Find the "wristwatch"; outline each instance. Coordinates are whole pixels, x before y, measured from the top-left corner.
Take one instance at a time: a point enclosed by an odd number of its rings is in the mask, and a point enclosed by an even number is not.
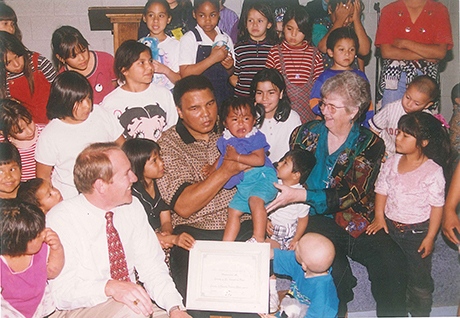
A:
[[[185,305],[184,307],[181,303],[180,305],[176,305],[170,308],[168,312],[169,317],[173,311],[177,311],[178,310],[182,311],[186,311]]]

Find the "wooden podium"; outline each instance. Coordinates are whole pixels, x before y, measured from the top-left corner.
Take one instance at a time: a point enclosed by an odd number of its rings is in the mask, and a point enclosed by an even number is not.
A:
[[[90,24],[90,28],[92,31],[103,30],[111,30],[113,35],[114,45],[114,53],[124,41],[131,39],[137,40],[138,30],[143,11],[143,7],[90,7],[88,10]]]

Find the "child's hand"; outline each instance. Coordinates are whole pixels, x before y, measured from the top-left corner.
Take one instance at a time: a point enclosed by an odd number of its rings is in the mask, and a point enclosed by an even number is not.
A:
[[[166,74],[170,69],[165,65],[155,60],[152,61],[152,62],[154,69],[154,73],[162,74]]]
[[[238,158],[240,155],[233,146],[229,145],[227,145],[225,157],[224,158],[229,160],[238,161]]]
[[[272,236],[273,234],[273,227],[274,229],[272,222],[269,220],[267,220],[267,222],[266,231],[269,236]]]
[[[49,228],[46,228],[44,229],[45,233],[45,242],[49,247],[50,249],[55,251],[59,250],[63,248],[59,238],[56,232],[55,232]]]
[[[174,246],[173,240],[174,240],[170,232],[160,232],[158,236],[157,234],[157,237],[162,248],[165,249],[169,248]]]
[[[297,243],[299,239],[294,237],[290,243],[288,249],[289,250],[294,250]]]
[[[366,234],[370,235],[373,234],[375,235],[377,232],[383,228],[386,233],[388,234],[388,228],[386,223],[384,219],[382,218],[375,218],[373,222],[368,226],[366,230]]]
[[[184,232],[179,235],[175,236],[174,240],[174,244],[187,250],[189,250],[193,248],[195,241],[195,239],[189,234]]]
[[[431,254],[431,253],[433,249],[434,241],[435,240],[427,237],[425,237],[425,238],[422,242],[418,250],[419,253],[424,253],[420,256],[423,258],[424,258]]]
[[[211,58],[214,63],[214,64],[220,62],[224,61],[224,59],[226,59],[228,55],[228,50],[226,46],[225,45],[223,46],[214,46],[211,51],[209,58]]]
[[[228,54],[226,58],[222,61],[221,60],[221,64],[226,68],[224,69],[230,70],[234,65],[234,61],[231,55],[232,54]]]
[[[208,178],[209,176],[213,171],[213,166],[208,164],[205,164],[202,168],[202,170],[201,171],[204,178]]]

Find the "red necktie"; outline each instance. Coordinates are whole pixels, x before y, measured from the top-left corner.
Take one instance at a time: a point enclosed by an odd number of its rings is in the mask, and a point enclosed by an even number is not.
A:
[[[110,266],[111,278],[115,280],[130,281],[125,254],[119,235],[113,224],[113,212],[110,211],[106,213],[105,218],[107,219],[106,230],[109,254]]]

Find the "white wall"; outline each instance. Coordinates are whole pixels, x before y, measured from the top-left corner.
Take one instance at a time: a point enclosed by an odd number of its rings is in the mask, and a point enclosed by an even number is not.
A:
[[[5,2],[14,8],[18,16],[20,28],[23,34],[23,42],[29,49],[39,52],[50,59],[51,55],[50,41],[53,30],[62,25],[71,25],[79,29],[91,45],[92,49],[105,51],[113,54],[113,43],[110,31],[90,31],[88,16],[88,7],[103,6],[143,6],[145,1],[139,0],[34,0],[6,0]],[[441,75],[442,88],[441,113],[449,120],[451,116],[452,108],[450,100],[450,91],[453,86],[460,81],[459,18],[459,0],[439,0],[449,9],[455,46],[451,52],[452,60],[448,62],[446,68]],[[364,26],[369,36],[374,40],[377,26],[377,14],[373,9],[374,3],[379,2],[382,8],[394,0],[363,0],[365,5],[365,14]],[[365,70],[373,88],[375,81],[375,61],[373,57]],[[243,0],[227,0],[226,5],[239,14]],[[310,0],[300,0],[301,5],[306,3]]]

